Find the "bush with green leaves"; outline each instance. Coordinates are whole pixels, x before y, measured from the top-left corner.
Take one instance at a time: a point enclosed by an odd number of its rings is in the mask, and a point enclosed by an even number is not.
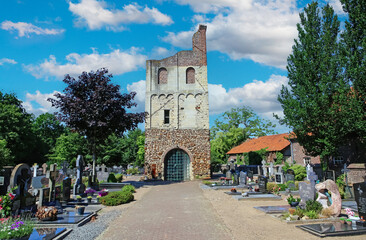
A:
[[[114,173],[110,173],[108,177],[107,182],[117,183],[117,180]]]
[[[294,165],[290,167],[294,172],[295,176],[295,180],[299,181],[303,181],[306,176],[307,176],[306,172],[306,168],[304,166],[298,165]]]
[[[307,211],[306,210],[305,215],[311,219],[318,219],[319,217],[319,215],[316,211],[312,210],[311,211]]]
[[[319,201],[313,200],[310,200],[306,201],[306,209],[305,207],[306,212],[315,211],[318,215],[321,212],[323,207],[322,207],[321,203],[317,202]]]
[[[136,191],[135,192],[135,187],[132,185],[124,185],[126,186],[122,187],[122,191],[124,192],[128,192],[135,193]]]
[[[345,193],[345,188],[346,184],[345,179],[345,174],[341,174],[343,175],[338,176],[336,180],[336,183],[338,187],[339,191],[340,194],[342,199],[344,199]]]
[[[127,171],[127,174],[135,175],[139,173],[138,168],[129,168],[131,169],[127,169],[126,173]]]
[[[287,199],[288,204],[290,204],[294,202],[300,202],[301,200],[301,198],[294,198],[291,193],[290,195]]]
[[[298,217],[301,218],[304,216],[305,212],[305,210],[300,208],[301,207],[297,207],[294,213],[294,215],[300,216]]]
[[[116,192],[112,192],[107,195],[103,197],[100,197],[99,201],[104,205],[107,206],[115,206],[123,204],[128,203],[134,200],[134,196],[132,192],[128,191],[118,191]]]
[[[277,184],[273,182],[268,182],[267,185],[267,191],[269,192],[273,192],[273,189],[277,187]]]
[[[123,174],[116,174],[115,177],[117,182],[120,183],[122,182],[123,178]]]

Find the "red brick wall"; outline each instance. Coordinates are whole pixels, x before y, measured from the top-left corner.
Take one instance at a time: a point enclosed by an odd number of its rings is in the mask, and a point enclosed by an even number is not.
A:
[[[311,161],[311,164],[320,164],[320,158],[319,156],[315,157],[311,157],[311,156],[306,154],[304,149],[297,141],[292,139],[291,141],[292,143],[293,152],[293,156],[294,160],[296,163],[297,164],[305,166],[304,161],[304,157],[310,157]]]

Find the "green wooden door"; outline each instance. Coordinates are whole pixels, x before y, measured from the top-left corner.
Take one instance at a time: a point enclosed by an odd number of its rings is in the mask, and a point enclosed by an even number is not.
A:
[[[190,162],[188,154],[182,150],[178,149],[174,149],[167,154],[165,161],[165,180],[170,181],[182,181],[189,180],[189,170]]]

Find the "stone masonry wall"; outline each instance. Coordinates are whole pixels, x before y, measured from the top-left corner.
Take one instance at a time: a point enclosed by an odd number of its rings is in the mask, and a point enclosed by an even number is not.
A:
[[[297,141],[293,140],[292,141],[293,153],[294,157],[293,155],[294,160],[296,163],[297,164],[305,166],[304,161],[304,157],[310,157],[311,164],[320,164],[320,158],[319,156],[315,157],[312,157],[306,154],[304,149]]]
[[[176,149],[182,149],[189,155],[191,163],[190,166],[190,179],[193,180],[196,175],[203,176],[210,176],[210,135],[209,130],[205,129],[198,130],[188,129],[146,129],[145,134],[146,134],[145,147],[145,174],[150,180],[152,177],[152,165],[156,166],[156,177],[159,178],[164,179],[164,162],[166,154],[171,150]]]

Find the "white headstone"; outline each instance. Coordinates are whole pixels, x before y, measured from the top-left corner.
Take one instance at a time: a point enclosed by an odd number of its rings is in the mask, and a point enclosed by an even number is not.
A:
[[[273,176],[274,175],[273,162],[270,163],[269,172],[269,176]]]
[[[33,177],[37,177],[37,170],[39,166],[35,163],[33,166]]]

